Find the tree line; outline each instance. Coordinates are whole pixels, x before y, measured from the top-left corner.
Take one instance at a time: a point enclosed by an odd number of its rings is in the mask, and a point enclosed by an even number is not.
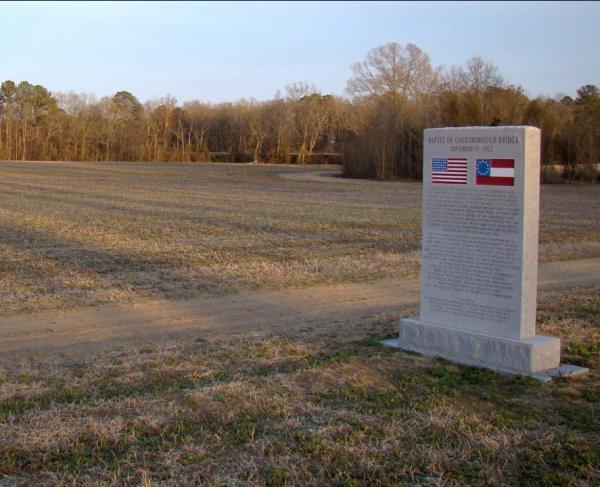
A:
[[[488,125],[533,125],[542,129],[542,159],[544,164],[565,164],[569,170],[567,176],[579,176],[581,164],[589,168],[586,174],[592,178],[594,164],[600,163],[600,90],[592,84],[578,88],[576,99],[566,96],[529,98],[522,88],[508,83],[491,62],[476,56],[461,66],[433,67],[427,54],[413,44],[389,43],[369,51],[364,60],[353,65],[345,97],[322,93],[313,85],[302,81],[288,85],[271,100],[261,101],[243,99],[235,102],[214,104],[195,100],[179,104],[171,95],[142,103],[129,91],[120,91],[111,96],[98,99],[93,95],[77,93],[52,93],[44,87],[26,82],[3,81],[0,92],[0,160],[154,161],[179,162],[212,161],[288,163],[343,162],[346,175],[384,179],[421,177],[422,130],[427,127]]]

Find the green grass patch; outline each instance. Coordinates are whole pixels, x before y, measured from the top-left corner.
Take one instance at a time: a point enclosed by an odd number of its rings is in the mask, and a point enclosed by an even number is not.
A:
[[[4,369],[1,375],[4,398],[0,403],[0,474],[48,484],[184,485],[188,482],[200,485],[412,485],[416,484],[483,485],[597,485],[600,481],[599,375],[594,368],[587,377],[543,383],[384,348],[373,337],[389,328],[386,321],[348,324],[342,337],[327,329],[283,337],[269,335],[233,336],[153,347],[142,353],[97,354],[76,365],[57,361],[50,367],[28,362],[26,370]],[[588,343],[590,347],[570,348],[571,355],[593,361],[594,318],[588,318],[578,330],[583,335],[570,343]],[[547,312],[547,325],[569,326],[568,312],[555,305]],[[589,288],[568,299],[593,300],[596,292]]]

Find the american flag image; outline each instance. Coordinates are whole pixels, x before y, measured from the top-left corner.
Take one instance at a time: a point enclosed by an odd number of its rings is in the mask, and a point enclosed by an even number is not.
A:
[[[432,158],[432,183],[449,184],[467,184],[467,158]]]

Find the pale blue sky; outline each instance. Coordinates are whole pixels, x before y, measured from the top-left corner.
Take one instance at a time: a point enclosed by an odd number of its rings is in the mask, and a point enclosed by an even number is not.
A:
[[[273,97],[277,89],[296,81],[309,81],[328,93],[343,94],[353,63],[362,60],[369,49],[390,41],[415,44],[428,53],[434,66],[461,64],[471,57],[479,55],[495,63],[509,82],[523,87],[532,96],[564,93],[573,95],[581,85],[589,83],[600,85],[600,2],[493,2],[487,3],[439,2],[315,2],[145,3],[50,3],[0,3],[0,79],[24,80],[43,85],[53,91],[71,90],[105,96],[120,90],[129,90],[142,100],[171,94],[179,100],[200,99],[214,102],[247,98],[267,99]]]

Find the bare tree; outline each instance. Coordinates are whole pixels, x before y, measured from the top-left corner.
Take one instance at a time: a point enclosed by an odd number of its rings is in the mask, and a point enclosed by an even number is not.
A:
[[[375,158],[378,162],[377,177],[384,178],[396,175],[414,177],[419,171],[419,166],[414,163],[413,144],[414,133],[406,128],[407,109],[409,104],[418,100],[424,95],[433,91],[437,81],[437,72],[432,69],[428,55],[414,44],[400,45],[396,43],[389,43],[370,50],[365,60],[352,66],[353,74],[347,85],[347,92],[356,98],[371,98],[378,105],[374,121],[380,125],[379,133],[374,135],[382,140],[377,152],[379,156]]]
[[[475,57],[467,61],[464,71],[464,76],[466,87],[477,103],[477,120],[480,125],[484,123],[486,110],[485,103],[485,93],[491,88],[504,86],[504,81],[496,66],[480,57]]]
[[[190,147],[193,155],[191,160],[196,160],[209,161],[210,159],[207,143],[207,139],[210,129],[211,123],[212,107],[208,104],[195,100],[184,104],[183,109],[187,113],[189,118],[188,137],[188,147]]]
[[[352,100],[321,94],[315,86],[303,81],[286,86],[286,96],[262,102],[251,99],[215,104],[193,101],[180,105],[170,96],[141,104],[133,94],[123,90],[99,100],[92,95],[72,93],[52,93],[42,86],[24,82],[3,81],[0,88],[0,159],[195,161],[241,161],[288,162],[297,150],[299,162],[313,162],[317,152],[342,152],[346,170],[354,175],[384,179],[397,177],[420,178],[422,163],[422,128],[430,126],[493,124],[531,124],[543,128],[543,161],[569,164],[572,177],[593,177],[593,166],[600,156],[600,92],[595,85],[585,85],[578,90],[576,99],[566,96],[530,100],[521,88],[507,84],[492,63],[478,57],[444,70],[432,68],[427,55],[416,46],[390,43],[371,50],[363,61],[354,65],[347,89]],[[589,163],[587,173],[581,174],[581,163]]]
[[[413,43],[402,46],[396,43],[389,43],[373,49],[367,53],[366,59],[352,66],[353,76],[347,83],[347,92],[354,97],[358,97],[370,95],[391,95],[395,98],[415,99],[419,94],[431,90],[436,80],[436,74],[431,67],[429,56]]]
[[[502,87],[504,83],[503,77],[499,74],[497,66],[490,62],[480,57],[474,57],[467,61],[464,71],[464,75],[467,88],[474,92],[484,93],[489,87]]]

